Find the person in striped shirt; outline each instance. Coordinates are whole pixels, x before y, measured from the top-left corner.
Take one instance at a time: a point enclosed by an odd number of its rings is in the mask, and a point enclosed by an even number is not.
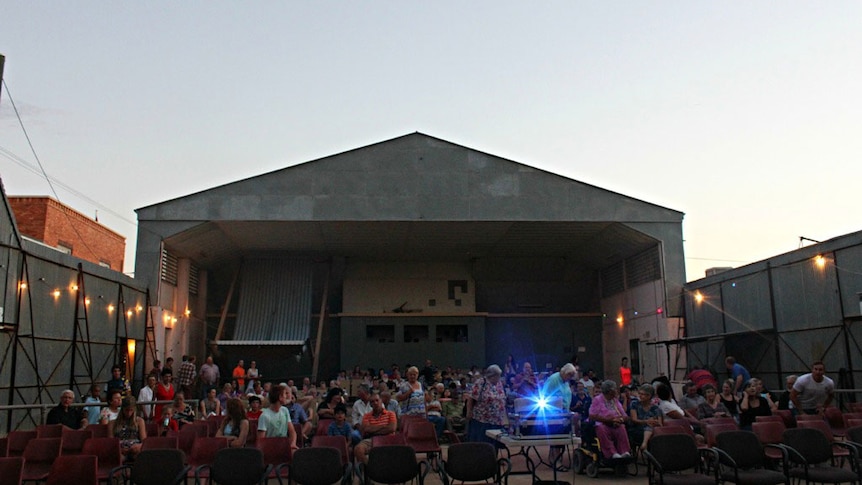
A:
[[[397,420],[395,413],[384,408],[379,394],[375,392],[368,400],[372,407],[372,411],[364,415],[360,427],[364,439],[354,447],[354,455],[357,460],[367,464],[367,455],[372,446],[372,436],[393,434],[396,430]]]

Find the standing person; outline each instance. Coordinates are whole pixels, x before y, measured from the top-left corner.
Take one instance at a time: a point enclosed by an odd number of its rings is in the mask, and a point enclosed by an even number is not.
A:
[[[812,364],[812,371],[797,378],[791,390],[790,399],[796,409],[807,414],[825,414],[825,408],[831,404],[834,394],[834,383],[832,379],[825,376],[825,364],[821,361],[817,361]]]
[[[100,386],[97,384],[92,384],[90,388],[90,394],[85,398],[84,403],[87,404],[94,404],[94,405],[83,407],[87,414],[87,419],[89,424],[98,424],[100,421],[101,406],[95,405],[96,404],[101,404],[101,399]]]
[[[620,384],[623,386],[630,386],[632,381],[632,370],[630,366],[628,357],[622,357],[621,361],[621,365],[619,370],[620,374]]]
[[[402,409],[402,415],[414,415],[425,416],[426,414],[424,389],[419,379],[419,370],[414,366],[407,368],[407,380],[402,383],[395,398],[401,403]],[[426,362],[430,365],[430,360]]]
[[[131,387],[128,381],[122,375],[122,369],[118,364],[111,367],[112,377],[108,382],[106,387],[108,395],[115,390],[120,390],[124,397],[131,395]]]
[[[261,439],[268,437],[289,437],[292,449],[297,450],[296,433],[294,427],[292,426],[290,414],[288,410],[285,406],[288,400],[288,394],[286,388],[280,385],[272,385],[270,393],[270,406],[264,409],[258,421],[258,438]]]
[[[236,387],[238,391],[244,390],[245,388],[246,371],[244,367],[244,362],[241,358],[232,372],[232,378],[236,381],[237,385]]]
[[[733,391],[735,395],[740,396],[744,386],[751,378],[749,371],[743,366],[735,361],[737,360],[732,356],[728,356],[725,360],[726,367],[731,374],[731,378],[734,382],[734,387]]]
[[[161,362],[160,360],[154,360],[153,364],[153,368],[149,371],[148,375],[150,375],[155,376],[157,380],[160,378],[162,369]]]
[[[75,396],[73,390],[64,390],[61,394],[60,403],[50,411],[47,416],[46,424],[61,424],[72,429],[80,429],[84,427],[89,423],[86,415],[82,408],[74,407],[70,406],[75,401]]]
[[[557,397],[562,398],[562,409],[567,410],[570,408],[572,399],[571,387],[569,381],[575,378],[576,372],[574,365],[568,362],[557,372],[548,377],[543,386],[542,393],[543,397],[547,400]]]
[[[250,363],[250,366],[247,370],[246,376],[249,381],[245,392],[249,392],[259,380],[262,376],[258,368],[257,369],[256,361],[252,360]],[[298,390],[293,389],[294,394],[298,394]]]
[[[177,384],[179,388],[184,394],[184,395],[192,397],[194,384],[196,377],[196,356],[187,356],[179,367],[177,378]]]
[[[240,399],[233,398],[227,401],[227,409],[225,417],[216,434],[217,437],[222,437],[227,438],[229,447],[245,447],[249,431],[249,422],[246,416],[244,405]]]
[[[212,356],[208,356],[204,364],[200,367],[199,375],[203,389],[203,394],[206,395],[211,388],[217,388],[220,378],[220,374],[218,366],[214,364]]]
[[[173,377],[171,368],[165,367],[162,372],[161,378],[162,380],[156,385],[154,394],[157,401],[173,401],[176,392],[172,381]],[[157,404],[154,413],[155,416],[162,416],[162,410],[165,404]]]
[[[172,375],[173,373],[173,365],[174,361],[173,357],[168,357],[165,361],[165,362],[164,366],[162,370],[167,369],[171,370]]]
[[[108,435],[119,439],[121,452],[125,459],[131,461],[142,450],[142,441],[146,439],[146,426],[143,419],[137,415],[137,409],[135,397],[127,397],[122,400],[119,414],[115,420],[111,421],[108,425]]]
[[[137,398],[138,402],[149,402],[155,400],[155,388],[157,381],[157,377],[151,374],[147,376],[147,385],[140,390]],[[146,404],[142,406],[143,417],[147,422],[155,418],[154,411],[155,409],[153,404]]]
[[[739,421],[740,429],[750,431],[752,423],[756,421],[756,416],[768,416],[772,414],[769,403],[766,399],[759,394],[756,383],[752,378],[745,385],[743,389],[743,396],[740,401],[739,406]]]
[[[357,462],[367,463],[367,455],[372,446],[372,437],[380,435],[390,435],[396,432],[397,418],[393,412],[384,409],[379,395],[374,394],[369,398],[372,406],[372,411],[363,416],[363,420],[360,429],[364,439],[354,447],[354,453]]]
[[[610,380],[606,380],[601,383],[601,393],[595,396],[590,408],[590,419],[596,423],[595,430],[601,446],[601,450],[605,459],[612,459],[623,458],[631,456],[631,449],[626,430],[625,424],[628,419],[617,397],[618,393],[616,382]]]
[[[506,408],[506,394],[501,381],[502,371],[499,366],[492,364],[484,372],[484,377],[478,379],[474,384],[469,394],[466,403],[466,417],[468,421],[468,429],[466,441],[471,442],[483,442],[496,443],[493,439],[486,437],[486,431],[493,429],[502,429],[507,421]]]

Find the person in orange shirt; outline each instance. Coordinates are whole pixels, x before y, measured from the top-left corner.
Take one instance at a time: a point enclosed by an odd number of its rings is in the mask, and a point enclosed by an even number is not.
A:
[[[626,357],[622,357],[621,361],[620,372],[620,384],[623,386],[627,386],[631,385],[632,379],[632,371],[629,365],[629,359]]]
[[[237,365],[234,369],[232,375],[233,379],[237,381],[237,389],[241,390],[245,390],[245,384],[246,372],[244,368],[244,360],[239,360]]]

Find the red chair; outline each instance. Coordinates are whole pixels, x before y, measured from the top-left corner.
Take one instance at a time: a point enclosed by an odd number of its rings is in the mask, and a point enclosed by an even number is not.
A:
[[[407,444],[413,448],[417,454],[425,454],[428,462],[434,470],[440,470],[440,464],[439,459],[441,451],[437,438],[435,425],[428,420],[412,422],[409,426],[405,436]]]
[[[87,428],[78,430],[73,430],[65,427],[62,432],[61,455],[76,455],[80,454],[86,441],[87,440],[93,437],[93,431]]]
[[[122,456],[120,446],[120,439],[111,437],[94,437],[86,441],[80,455],[94,455],[98,457],[98,470],[97,474],[99,481],[110,482],[111,473],[112,469],[121,465],[122,461]]]
[[[182,427],[177,434],[179,448],[184,451],[186,455],[190,455],[194,443],[198,439],[207,437],[207,428],[204,422],[204,426],[196,426],[189,424]]]
[[[404,434],[396,433],[392,433],[394,434],[373,436],[372,439],[372,447],[387,446],[402,446],[407,445],[406,439]]]
[[[666,424],[662,426],[658,426],[653,429],[653,436],[656,436],[672,434],[687,434],[694,437],[694,433],[689,426],[668,425]]]
[[[30,431],[13,431],[8,434],[7,439],[7,456],[11,457],[18,456],[22,456],[25,448],[29,442],[37,438],[37,434],[35,430]]]
[[[716,446],[716,436],[721,433],[727,431],[737,431],[738,427],[735,422],[733,423],[723,423],[710,425],[706,426],[706,432],[705,430],[707,445],[710,449]]]
[[[828,424],[832,431],[833,435],[840,437],[845,436],[845,430],[844,417],[840,410],[836,407],[827,407],[824,411],[824,416]]]
[[[836,442],[836,440],[829,425],[823,418],[818,420],[806,420],[798,421],[797,423],[799,428],[812,428],[821,431],[831,444]],[[839,445],[833,445],[833,457],[839,458],[843,460],[845,458],[851,456],[850,450]]]
[[[733,417],[713,417],[711,418],[705,418],[699,421],[704,426],[719,424],[737,424]]]
[[[843,413],[843,417],[844,425],[845,429],[852,427],[849,423],[849,420],[853,419],[854,420],[862,420],[862,413],[852,412]]]
[[[4,484],[13,485],[21,485],[22,481],[24,462],[24,458],[19,456],[17,457],[0,457],[0,479]]]
[[[22,481],[42,481],[46,480],[51,469],[52,463],[60,456],[61,442],[61,438],[39,438],[29,441],[23,452],[24,466]]]
[[[0,458],[4,458],[7,457],[8,447],[8,438],[4,437],[0,439]]]
[[[64,426],[61,424],[56,424],[50,425],[46,424],[36,426],[37,438],[61,438]]]
[[[862,413],[862,402],[855,402],[853,403],[849,403],[849,408],[851,412],[855,412]]]
[[[246,446],[254,446],[257,440],[257,436],[258,430],[257,431],[259,421],[256,419],[249,419],[249,431],[246,443]]]
[[[859,426],[862,426],[862,418],[859,419],[851,418],[847,420],[847,429]]]
[[[90,429],[93,433],[93,438],[103,438],[108,437],[108,424],[89,424],[86,429]]]
[[[320,418],[315,431],[315,435],[319,436],[323,436],[327,435],[329,425],[335,420],[328,418]]]
[[[149,436],[144,440],[142,442],[142,450],[155,449],[179,449],[178,441],[178,437],[174,436],[169,437],[167,436]]]
[[[777,421],[755,421],[752,425],[752,430],[758,438],[761,443],[765,445],[770,444],[772,445],[781,444],[783,438],[783,434],[786,428],[782,420]],[[776,462],[783,459],[783,455],[780,450],[770,447],[765,447],[764,452],[767,458]]]
[[[155,421],[145,422],[147,437],[152,437],[159,436],[160,432],[160,426],[159,422]]]
[[[766,416],[755,416],[755,422],[780,422],[786,429],[786,423],[785,425],[784,420],[781,416],[775,415],[770,415]]]
[[[796,420],[791,410],[780,409],[773,412],[774,416],[775,415],[781,416],[784,422],[786,428],[792,428],[796,427]]]
[[[208,436],[215,437],[225,418],[224,416],[208,416],[204,422],[206,422],[208,429]]]
[[[191,468],[188,474],[188,478],[195,478],[195,469],[202,465],[212,465],[218,451],[228,446],[228,442],[226,438],[222,437],[200,437],[194,440],[188,459],[188,464]],[[205,469],[200,476],[204,478],[209,478],[209,471]],[[187,424],[184,429],[190,427]]]
[[[816,414],[812,415],[803,413],[799,413],[796,417],[797,426],[801,421],[821,421],[825,422],[826,421],[824,417]]]
[[[60,455],[54,462],[47,477],[47,485],[66,485],[72,483],[78,485],[98,485],[98,458],[95,456],[84,455],[80,456],[67,456]]]
[[[256,447],[262,451],[264,458],[264,463],[272,467],[268,476],[268,480],[274,478],[279,480],[282,484],[282,477],[288,477],[288,471],[287,467],[291,460],[292,454],[290,437],[269,437],[257,440]]]
[[[428,421],[424,416],[414,415],[403,415],[400,420],[400,424],[402,433],[406,435],[407,430],[412,423],[417,422]]]

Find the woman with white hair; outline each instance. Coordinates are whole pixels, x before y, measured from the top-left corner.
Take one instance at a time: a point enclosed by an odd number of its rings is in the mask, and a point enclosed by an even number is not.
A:
[[[572,398],[572,392],[569,382],[577,377],[577,373],[574,364],[568,363],[562,367],[560,371],[550,376],[545,382],[542,391],[542,395],[547,401],[559,396],[562,400],[562,409],[567,411],[570,407]]]
[[[483,376],[474,383],[466,402],[466,417],[468,421],[467,442],[488,442],[493,444],[494,440],[486,436],[486,430],[501,429],[505,426],[507,418],[506,411],[506,394],[501,379],[502,371],[499,366],[492,364],[484,371]]]

